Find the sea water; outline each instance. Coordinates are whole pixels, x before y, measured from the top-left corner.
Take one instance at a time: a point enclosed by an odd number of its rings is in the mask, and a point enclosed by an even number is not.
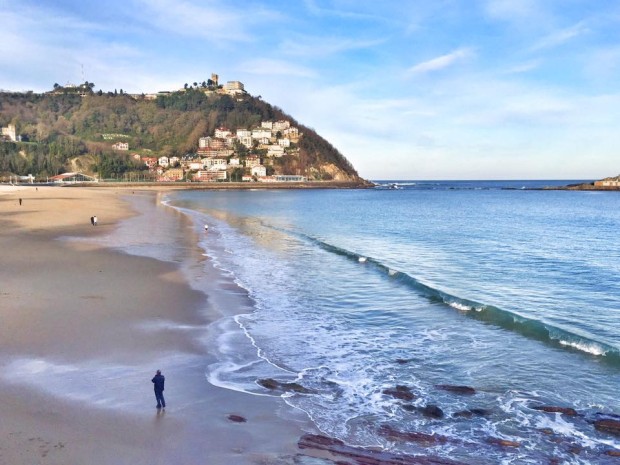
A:
[[[208,365],[206,376],[212,384],[257,395],[282,395],[282,401],[305,413],[322,433],[361,447],[374,446],[399,454],[441,456],[475,464],[522,463],[614,463],[607,451],[620,449],[620,439],[595,430],[594,420],[620,413],[620,248],[620,194],[613,192],[534,190],[551,182],[385,182],[370,190],[287,190],[179,191],[170,194],[164,203],[189,215],[201,237],[198,245],[216,266],[247,291],[253,310],[239,314],[228,308],[210,330],[208,344],[218,360]],[[434,445],[395,440],[384,434],[386,426],[398,431],[423,433],[443,438]],[[257,382],[266,378],[301,384],[309,393],[269,391]],[[409,401],[398,400],[384,391],[405,385],[416,396]],[[571,407],[578,412],[577,417],[539,411],[536,406]],[[469,386],[476,394],[465,395],[441,389],[441,385]],[[428,418],[421,410],[428,405],[441,408],[443,418]],[[498,439],[518,443],[518,447],[498,446]]]

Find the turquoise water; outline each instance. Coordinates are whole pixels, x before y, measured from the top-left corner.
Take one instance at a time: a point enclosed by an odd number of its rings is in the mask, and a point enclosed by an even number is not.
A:
[[[620,448],[619,439],[594,430],[593,419],[620,413],[620,246],[616,237],[620,227],[620,197],[619,193],[528,190],[539,185],[531,182],[412,182],[381,183],[384,188],[361,190],[186,191],[171,193],[168,203],[190,215],[199,231],[206,222],[210,227],[199,245],[217,266],[229,273],[252,298],[253,312],[221,319],[212,344],[220,360],[208,368],[207,377],[212,383],[256,395],[274,395],[255,382],[262,377],[303,384],[313,394],[283,394],[283,401],[305,412],[321,431],[353,445],[378,446],[396,453],[441,455],[470,463],[546,463],[553,457],[565,463],[614,463],[604,452]],[[444,436],[443,443],[427,447],[410,442],[391,440],[380,433],[386,424],[400,431],[413,431]],[[410,401],[397,400],[382,391],[399,385],[408,386],[416,397]],[[541,404],[574,408],[580,414],[574,418],[533,409]],[[466,396],[437,388],[444,384],[472,386],[477,393]],[[430,404],[441,407],[443,418],[426,418],[419,409]],[[493,437],[518,442],[521,446],[508,448],[495,445]]]

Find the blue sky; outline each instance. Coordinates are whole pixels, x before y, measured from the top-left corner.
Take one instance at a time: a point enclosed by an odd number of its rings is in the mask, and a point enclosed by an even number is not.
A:
[[[276,105],[332,142],[367,179],[598,179],[620,173],[620,2],[609,0],[301,0],[297,1],[185,0],[108,0],[102,3],[71,0],[0,0],[0,89],[47,91],[56,83],[95,82],[95,89],[151,92],[181,88],[184,83],[203,82],[215,71],[222,81],[242,80],[248,92]]]

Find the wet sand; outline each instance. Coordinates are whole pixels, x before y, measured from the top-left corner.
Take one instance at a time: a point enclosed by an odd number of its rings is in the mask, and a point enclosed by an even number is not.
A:
[[[237,294],[226,291],[232,284],[213,269],[208,294],[192,289],[175,263],[130,255],[111,248],[96,238],[113,233],[121,221],[142,213],[135,208],[153,209],[156,219],[180,230],[179,240],[192,241],[183,218],[158,204],[157,193],[117,189],[0,186],[0,437],[0,464],[244,464],[294,464],[299,436],[312,429],[304,415],[293,412],[277,397],[253,396],[215,387],[206,382],[205,369],[210,356],[201,340],[209,324],[221,317],[222,307],[232,311],[246,304]],[[166,375],[166,411],[156,411],[151,379],[158,368]],[[232,413],[248,420],[241,424],[228,419]],[[98,215],[98,226],[91,226],[90,216]]]

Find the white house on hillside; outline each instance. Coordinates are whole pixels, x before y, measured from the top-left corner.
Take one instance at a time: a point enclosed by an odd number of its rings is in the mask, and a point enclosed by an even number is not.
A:
[[[268,148],[267,156],[277,157],[281,157],[285,154],[285,150],[283,146],[279,145],[270,145]]]
[[[272,131],[269,129],[262,128],[259,128],[252,130],[252,134],[251,134],[253,139],[260,139],[265,138],[270,139],[272,136]]]
[[[246,167],[250,167],[258,166],[262,163],[260,163],[260,158],[256,156],[249,156],[246,158],[245,165]]]
[[[220,138],[224,139],[226,138],[232,134],[231,131],[223,127],[222,127],[215,129],[214,136],[216,138]]]
[[[260,166],[254,166],[251,168],[251,172],[252,176],[262,177],[266,176],[266,167],[262,165],[258,165]]]
[[[206,158],[202,161],[204,165],[207,170],[226,170],[227,168],[227,163],[226,159],[214,158]]]
[[[280,120],[273,123],[273,130],[276,131],[282,131],[287,129],[290,128],[290,122],[285,120]]]

